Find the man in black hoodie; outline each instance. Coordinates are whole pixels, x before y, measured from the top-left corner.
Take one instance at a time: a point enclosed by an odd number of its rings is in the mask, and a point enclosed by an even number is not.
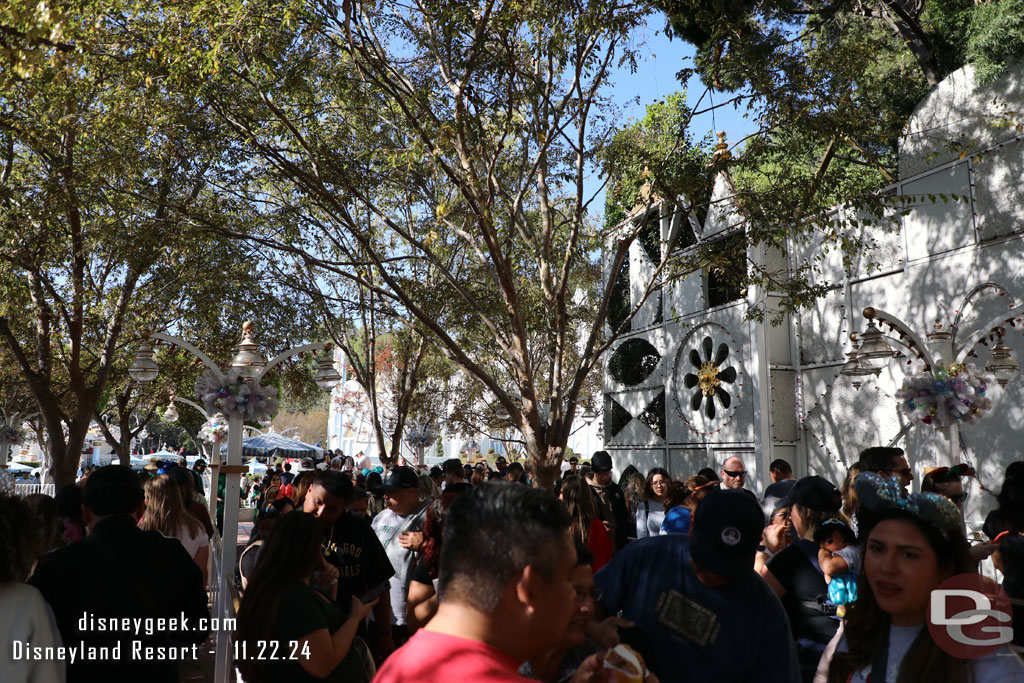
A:
[[[619,486],[612,481],[612,461],[610,455],[605,451],[594,452],[591,462],[592,473],[587,480],[594,493],[600,517],[607,527],[616,552],[626,545],[629,531],[631,526],[624,494]]]

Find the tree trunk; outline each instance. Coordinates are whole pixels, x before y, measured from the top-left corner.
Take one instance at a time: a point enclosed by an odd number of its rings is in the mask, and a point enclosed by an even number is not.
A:
[[[75,483],[82,454],[82,449],[85,439],[85,430],[75,434],[70,434],[66,443],[62,449],[58,450],[51,447],[51,456],[53,460],[53,471],[56,491],[69,484]]]
[[[930,86],[936,86],[942,78],[935,58],[935,51],[916,17],[912,14],[901,4],[901,0],[882,0],[883,9],[882,13],[885,19],[890,25],[903,39],[920,67]]]

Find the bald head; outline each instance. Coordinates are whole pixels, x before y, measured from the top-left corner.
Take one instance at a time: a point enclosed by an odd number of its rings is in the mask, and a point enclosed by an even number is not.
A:
[[[721,472],[721,478],[723,487],[729,489],[736,489],[743,488],[746,478],[746,469],[742,460],[736,456],[732,456],[725,460]]]

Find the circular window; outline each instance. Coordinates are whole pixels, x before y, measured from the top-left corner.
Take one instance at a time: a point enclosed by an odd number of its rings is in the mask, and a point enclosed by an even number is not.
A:
[[[740,360],[736,355],[737,344],[725,328],[715,323],[705,323],[691,330],[680,346],[675,361],[673,398],[679,415],[692,431],[706,436],[721,429],[731,418],[739,401],[742,386]]]

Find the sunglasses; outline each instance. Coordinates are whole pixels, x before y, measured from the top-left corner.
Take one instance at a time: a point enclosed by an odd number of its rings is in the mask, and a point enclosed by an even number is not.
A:
[[[947,496],[947,498],[955,504],[961,504],[967,500],[968,496],[968,492],[964,492],[953,496]]]
[[[746,471],[733,471],[723,470],[723,473],[731,477],[736,478],[742,478],[746,477],[747,473]]]

